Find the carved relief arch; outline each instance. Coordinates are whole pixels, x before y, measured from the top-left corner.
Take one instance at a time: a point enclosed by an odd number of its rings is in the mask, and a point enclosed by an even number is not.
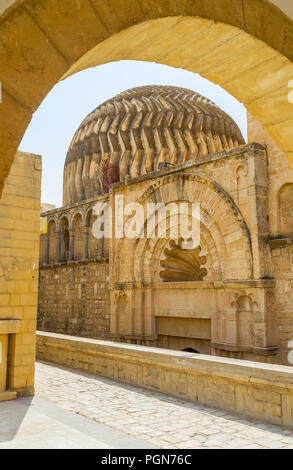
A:
[[[80,208],[76,208],[78,209],[73,210],[70,215],[69,218],[69,228],[72,229],[74,228],[74,222],[76,218],[76,217],[80,216],[82,221],[82,224],[84,227],[85,223],[85,215],[84,211]]]
[[[51,223],[55,223],[57,228],[57,219],[56,215],[51,215],[53,216],[49,216],[47,219],[47,224],[49,225]]]
[[[69,215],[65,213],[61,213],[60,215],[56,217],[56,230],[59,231],[62,229],[64,224],[69,227],[70,225],[70,220]]]
[[[157,203],[162,202],[166,204],[183,201],[199,203],[201,219],[201,239],[200,243],[202,250],[201,255],[209,257],[209,272],[206,279],[247,279],[252,277],[252,258],[250,233],[244,218],[241,212],[232,199],[220,185],[204,175],[197,173],[180,173],[166,176],[153,183],[143,194],[139,199],[140,203],[145,204],[149,202]],[[160,263],[162,259],[162,255],[171,240],[161,239],[143,238],[138,241],[133,259],[134,263],[134,278],[138,281],[144,281],[159,280]]]

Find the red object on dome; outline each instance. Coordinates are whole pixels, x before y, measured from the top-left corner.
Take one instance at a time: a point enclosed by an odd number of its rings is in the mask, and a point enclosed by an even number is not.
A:
[[[109,188],[111,184],[115,183],[120,181],[120,171],[119,166],[109,164],[109,161],[106,161],[101,164],[101,181],[102,191],[106,193],[109,191]]]

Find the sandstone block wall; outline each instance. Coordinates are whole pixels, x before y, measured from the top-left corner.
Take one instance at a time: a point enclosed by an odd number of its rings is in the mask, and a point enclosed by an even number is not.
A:
[[[270,243],[272,256],[273,272],[273,276],[276,280],[275,294],[272,307],[275,314],[278,327],[277,333],[279,338],[280,350],[277,356],[278,363],[288,364],[288,354],[290,350],[289,341],[293,340],[293,171],[289,164],[284,157],[284,153],[279,148],[258,121],[248,113],[248,141],[261,141],[267,145],[268,153],[268,166],[269,178],[268,199],[269,209]]]
[[[21,395],[33,395],[34,385],[35,338],[37,307],[38,281],[38,269],[40,218],[41,156],[17,152],[8,177],[5,183],[0,205],[0,333],[8,334],[8,353],[6,387],[17,392]]]
[[[88,260],[84,261],[74,261],[50,265],[43,265],[40,270],[39,295],[38,329],[76,335],[105,339],[109,337],[109,303],[108,276],[108,262],[105,260]]]
[[[272,256],[274,269],[274,276],[276,280],[275,297],[275,304],[274,309],[278,326],[279,344],[280,342],[279,363],[288,364],[288,355],[292,347],[290,348],[289,344],[293,339],[293,239],[292,237],[283,241],[281,240],[271,241]]]
[[[274,141],[257,120],[253,116],[248,113],[248,142],[262,142],[267,146],[268,154],[269,192],[268,190],[269,218],[270,232],[271,236],[288,235],[293,235],[293,171],[288,162],[284,157],[284,153],[280,150]]]

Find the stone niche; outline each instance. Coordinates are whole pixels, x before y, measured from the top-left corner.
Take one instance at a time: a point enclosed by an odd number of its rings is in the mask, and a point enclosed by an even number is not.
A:
[[[8,363],[8,347],[11,340],[12,335],[20,332],[20,320],[10,319],[0,319],[0,401],[4,401],[10,399],[16,398],[16,391],[7,390],[7,386],[8,370],[7,371]]]
[[[268,236],[267,192],[268,182],[266,149],[258,144],[250,144],[228,151],[202,157],[171,169],[156,172],[130,180],[127,185],[119,183],[113,185],[109,198],[113,214],[115,213],[115,197],[124,195],[124,203],[140,202],[145,208],[148,203],[163,203],[194,202],[200,204],[200,243],[196,249],[182,249],[180,240],[172,240],[170,227],[177,223],[168,212],[166,238],[149,238],[129,239],[125,237],[110,240],[109,252],[110,300],[110,337],[114,340],[184,350],[191,350],[206,354],[220,355],[274,362],[274,357],[278,350],[278,338],[273,309],[275,282],[272,278],[272,267]],[[159,228],[160,223],[157,217],[154,227]]]

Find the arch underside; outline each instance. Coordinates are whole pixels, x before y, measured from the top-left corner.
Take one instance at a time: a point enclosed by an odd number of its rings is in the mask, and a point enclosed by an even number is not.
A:
[[[100,2],[96,0],[78,2],[71,0],[62,5],[56,0],[35,1],[25,0],[11,7],[0,18],[0,38],[1,50],[0,59],[1,79],[3,87],[0,122],[0,137],[1,159],[0,176],[2,184],[6,177],[18,145],[34,111],[53,86],[61,79],[86,68],[117,60],[139,60],[152,61],[193,71],[220,85],[245,105],[270,134],[292,164],[293,158],[293,141],[292,132],[293,116],[292,105],[288,100],[288,83],[293,77],[292,21],[280,11],[264,0],[208,0],[204,1],[164,0],[154,2],[131,0],[127,2],[127,8],[117,0]]]

